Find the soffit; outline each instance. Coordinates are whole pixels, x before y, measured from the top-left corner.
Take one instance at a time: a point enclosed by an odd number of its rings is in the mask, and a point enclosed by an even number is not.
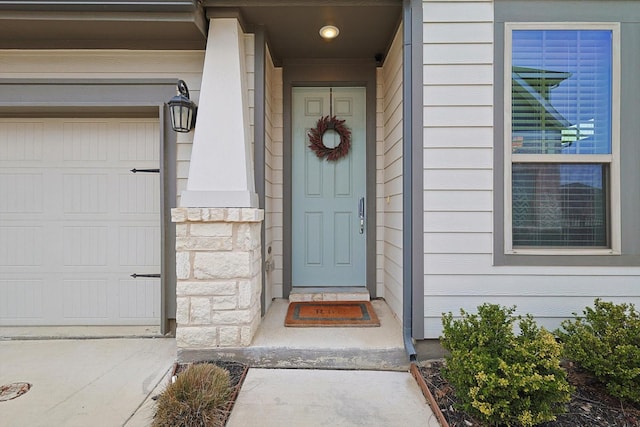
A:
[[[259,26],[263,26],[273,57],[277,60],[299,59],[356,58],[371,59],[386,52],[401,19],[402,11],[402,0],[327,1],[309,0],[305,1],[287,0],[274,1],[238,0],[229,1],[209,0],[200,5],[190,1],[170,2],[164,0],[153,3],[149,0],[134,7],[125,1],[102,0],[100,4],[68,0],[64,8],[55,6],[60,2],[15,0],[11,5],[4,1],[0,6],[0,49],[91,49],[95,48],[130,49],[205,49],[207,25],[203,10],[204,5],[210,17],[234,13],[240,15],[247,31],[253,32]],[[323,41],[318,34],[319,28],[330,23],[340,29],[340,37],[330,42]]]
[[[213,0],[204,4],[209,7],[206,12],[209,17],[221,16],[234,10],[238,11],[248,31],[254,31],[257,26],[263,26],[272,55],[276,60],[307,59],[353,59],[358,58],[373,59],[378,55],[384,55],[387,51],[400,22],[402,14],[402,2],[393,0],[361,2],[348,1],[336,2],[301,1],[267,2],[226,2],[237,6],[220,7],[220,1]],[[340,31],[339,37],[331,41],[324,41],[317,32],[323,25],[336,25]],[[238,3],[246,3],[238,7]]]

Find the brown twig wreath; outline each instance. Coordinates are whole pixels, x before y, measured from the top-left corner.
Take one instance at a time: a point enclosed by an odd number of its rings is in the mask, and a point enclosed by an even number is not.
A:
[[[349,151],[351,143],[351,131],[344,125],[345,121],[337,119],[336,116],[324,116],[319,119],[315,128],[311,129],[308,135],[310,142],[309,148],[314,151],[318,158],[322,158],[326,156],[328,161],[335,161],[347,155]],[[340,135],[340,142],[337,146],[330,148],[324,145],[323,140],[324,133],[331,128]]]

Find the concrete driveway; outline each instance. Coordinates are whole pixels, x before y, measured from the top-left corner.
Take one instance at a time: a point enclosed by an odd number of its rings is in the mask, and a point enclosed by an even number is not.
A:
[[[22,427],[57,426],[64,427],[85,426],[121,426],[134,427],[149,426],[152,413],[149,399],[157,386],[161,390],[164,386],[176,356],[175,340],[171,338],[126,338],[118,339],[44,340],[0,341],[0,385],[18,382],[27,382],[32,384],[30,391],[14,400],[0,401],[0,426]]]
[[[0,401],[0,427],[147,427],[151,424],[154,408],[152,397],[165,389],[176,355],[176,342],[171,338],[0,340],[0,385],[21,382],[33,384],[27,393],[12,400]],[[284,369],[253,369],[249,371],[227,425],[241,427],[258,425],[266,427],[287,425],[298,426],[349,426],[372,425],[390,427],[439,426],[414,380],[408,372]]]

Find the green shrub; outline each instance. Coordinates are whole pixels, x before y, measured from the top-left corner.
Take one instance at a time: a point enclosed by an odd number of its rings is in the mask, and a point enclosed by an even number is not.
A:
[[[157,401],[157,407],[152,426],[157,427],[183,427],[224,426],[226,416],[225,412],[225,406],[231,394],[229,375],[228,371],[212,364],[203,363],[189,366],[185,371],[179,374],[175,382],[169,385],[160,395]]]
[[[571,389],[566,380],[566,373],[560,366],[561,347],[550,333],[543,328],[538,328],[531,317],[514,316],[515,307],[509,308],[491,304],[485,304],[478,307],[478,314],[470,314],[461,309],[461,319],[454,320],[452,313],[443,314],[443,336],[441,340],[443,347],[450,352],[442,376],[454,386],[460,408],[473,417],[488,424],[514,426],[531,426],[556,419],[556,415],[565,412],[565,404],[570,401]],[[516,336],[513,332],[515,320],[519,321],[520,334]]]
[[[560,340],[564,342],[564,351],[567,358],[577,362],[580,366],[594,374],[598,379],[604,383],[611,394],[620,398],[640,403],[640,315],[632,304],[616,304],[595,299],[594,308],[589,307],[585,308],[583,318],[579,317],[574,313],[575,320],[566,320],[561,325],[564,331],[560,329],[555,332]]]

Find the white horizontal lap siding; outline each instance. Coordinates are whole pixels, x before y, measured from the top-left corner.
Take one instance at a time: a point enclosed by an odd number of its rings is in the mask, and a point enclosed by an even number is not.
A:
[[[381,173],[379,186],[381,199],[378,204],[384,219],[380,222],[383,242],[381,246],[383,253],[381,278],[384,288],[384,296],[391,309],[399,320],[402,316],[402,180],[402,87],[403,82],[402,65],[402,28],[399,28],[392,43],[381,72],[383,84],[381,88],[382,93],[380,98],[382,111],[378,118],[382,140],[379,153],[380,157],[378,166]]]
[[[423,71],[424,123],[424,273],[425,338],[438,338],[441,333],[441,316],[443,312],[475,311],[478,305],[488,302],[517,307],[518,313],[531,313],[541,325],[553,329],[574,312],[581,313],[597,296],[616,302],[639,302],[637,287],[639,269],[631,267],[493,266],[493,255],[493,2],[464,0],[454,1],[423,1],[423,20],[424,62]]]
[[[273,86],[272,82],[274,70],[274,66],[271,60],[268,48],[265,46],[266,51],[265,74],[265,86],[264,90],[265,98],[265,115],[264,119],[265,127],[264,141],[265,147],[265,166],[265,196],[265,213],[264,230],[265,240],[263,244],[265,248],[271,247],[273,243],[273,235],[272,230],[273,216],[271,212],[273,209],[272,188],[273,175],[272,170],[272,128]],[[272,297],[272,277],[267,271],[265,274],[265,302],[269,304]],[[266,262],[270,260],[267,252],[265,250]]]
[[[385,221],[384,172],[384,75],[383,70],[380,66],[376,71],[376,294],[381,297],[385,297],[384,284],[384,270],[385,244],[384,237]]]
[[[3,59],[1,73],[4,78],[36,79],[41,78],[45,75],[53,78],[113,78],[117,76],[124,78],[166,77],[171,78],[179,76],[195,89],[200,87],[201,75],[204,59],[204,51],[197,50],[191,51],[179,50],[147,50],[143,51],[127,50],[0,50],[0,55]]]
[[[437,338],[440,334],[440,318],[443,311],[457,311],[477,295],[473,286],[460,293],[446,292],[461,272],[469,267],[464,261],[469,255],[485,257],[491,267],[493,220],[493,1],[423,1],[423,96],[424,150],[423,155],[424,177],[425,338]]]
[[[252,148],[255,141],[254,136],[254,130],[255,118],[254,114],[255,108],[255,44],[255,38],[253,34],[244,34],[244,41],[245,65],[247,98],[249,111],[248,112],[248,120],[250,128],[250,140]]]
[[[265,180],[265,234],[266,238],[265,247],[271,249],[271,254],[265,253],[266,261],[271,262],[274,268],[266,275],[265,301],[269,305],[272,297],[283,297],[282,280],[282,252],[283,248],[282,239],[282,188],[283,182],[282,159],[282,107],[283,103],[282,94],[282,69],[274,66],[267,48],[267,59],[265,81]]]
[[[0,50],[0,78],[7,79],[154,79],[164,78],[184,80],[187,84],[191,98],[198,104],[204,60],[204,51],[141,51],[119,50]],[[177,133],[177,198],[186,187],[190,160],[193,133]]]

